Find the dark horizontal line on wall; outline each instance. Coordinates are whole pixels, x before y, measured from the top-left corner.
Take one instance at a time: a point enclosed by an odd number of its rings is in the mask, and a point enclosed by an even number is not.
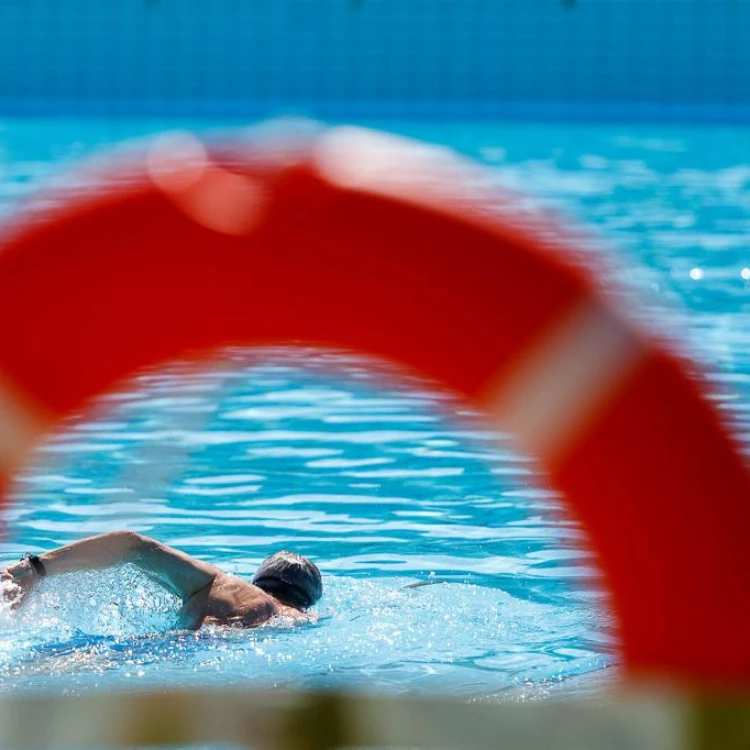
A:
[[[0,116],[35,116],[58,117],[70,116],[143,117],[199,117],[260,118],[283,116],[306,116],[329,120],[398,118],[417,119],[489,120],[494,119],[603,122],[656,121],[711,123],[750,123],[750,102],[709,102],[601,101],[477,101],[435,100],[404,101],[396,100],[322,100],[288,101],[205,98],[183,99],[25,98],[0,98]]]

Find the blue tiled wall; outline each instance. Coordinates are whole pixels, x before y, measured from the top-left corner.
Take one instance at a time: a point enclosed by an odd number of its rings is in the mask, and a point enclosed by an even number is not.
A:
[[[278,110],[301,111],[328,117],[358,115],[448,116],[653,117],[667,116],[750,120],[750,0],[0,0],[0,112],[95,113],[266,114]]]

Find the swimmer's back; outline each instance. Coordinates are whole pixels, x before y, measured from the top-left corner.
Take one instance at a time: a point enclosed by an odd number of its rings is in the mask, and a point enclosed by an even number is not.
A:
[[[199,629],[203,624],[232,625],[244,627],[256,627],[276,616],[290,617],[294,619],[307,618],[302,611],[283,604],[257,586],[232,575],[219,571],[213,581],[195,593],[181,608],[179,617],[181,626],[190,629]]]

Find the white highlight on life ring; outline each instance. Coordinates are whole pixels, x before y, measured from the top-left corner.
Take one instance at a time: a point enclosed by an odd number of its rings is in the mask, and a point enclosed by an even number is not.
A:
[[[146,157],[147,168],[153,182],[173,200],[175,204],[196,222],[217,232],[232,235],[248,234],[257,227],[265,214],[266,196],[260,185],[249,177],[223,169],[212,161],[203,143],[195,136],[186,132],[175,132],[160,136],[153,141]]]

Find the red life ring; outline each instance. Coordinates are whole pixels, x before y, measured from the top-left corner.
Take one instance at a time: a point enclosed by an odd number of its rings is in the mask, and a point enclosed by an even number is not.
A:
[[[470,169],[439,151],[359,129],[341,127],[301,140],[272,139],[210,153],[198,139],[187,135],[159,138],[146,153],[105,169],[96,189],[85,187],[21,213],[0,238],[0,463],[7,479],[40,433],[137,369],[191,352],[228,344],[319,343],[382,355],[435,378],[473,402],[518,436],[520,447],[538,457],[589,532],[619,617],[626,664],[635,672],[658,672],[689,679],[750,684],[750,566],[744,546],[750,523],[750,482],[739,453],[683,362],[630,323],[598,292],[596,278],[571,247],[548,228],[533,227],[518,219],[514,202],[487,200]]]

